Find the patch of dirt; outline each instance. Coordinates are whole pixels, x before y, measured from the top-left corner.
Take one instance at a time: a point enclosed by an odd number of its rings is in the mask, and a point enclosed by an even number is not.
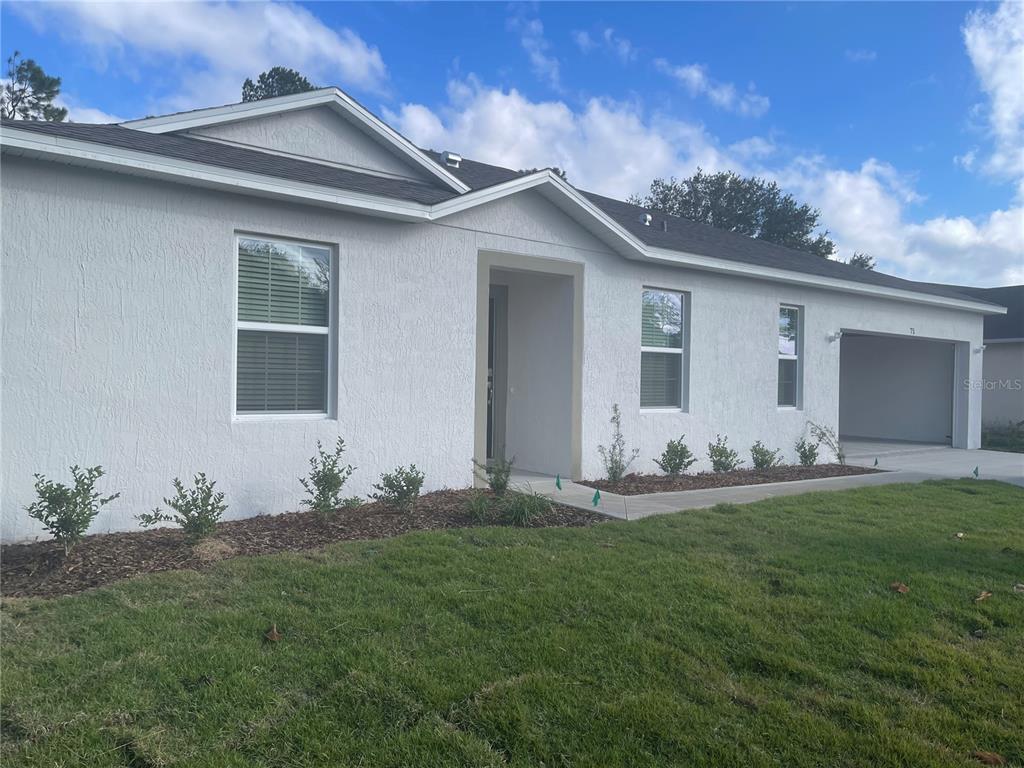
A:
[[[740,469],[728,472],[688,474],[675,476],[632,473],[615,483],[604,480],[583,480],[580,484],[613,493],[627,496],[661,492],[705,489],[856,475],[871,474],[881,471],[876,469],[836,464],[821,464],[812,466],[789,465],[760,470],[756,469]]]
[[[67,595],[146,573],[183,569],[201,570],[226,557],[259,555],[287,551],[314,550],[332,542],[388,538],[413,531],[469,527],[476,525],[466,506],[473,490],[440,490],[421,496],[407,513],[375,501],[353,509],[341,509],[327,518],[312,512],[265,515],[219,523],[214,535],[198,543],[190,543],[179,529],[165,528],[146,531],[86,536],[65,559],[63,548],[51,541],[0,546],[0,595],[7,597],[48,597]],[[532,520],[529,527],[582,527],[608,520],[603,515],[554,504],[549,511]]]

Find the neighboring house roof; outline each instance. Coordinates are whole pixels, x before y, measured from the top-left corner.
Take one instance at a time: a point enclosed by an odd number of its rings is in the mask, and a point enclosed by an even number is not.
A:
[[[960,287],[915,282],[837,262],[576,189],[548,169],[530,173],[463,159],[456,168],[446,165],[440,153],[418,149],[336,88],[259,102],[225,106],[114,125],[3,121],[3,151],[90,166],[285,199],[292,199],[410,221],[434,221],[466,209],[528,190],[535,190],[628,258],[930,303],[940,303],[985,312],[1004,311],[988,298],[964,293]],[[420,163],[434,168],[433,181],[422,182],[362,172],[327,163],[170,132],[325,104],[344,113],[347,119],[358,119],[384,143],[391,143],[404,153],[411,150]],[[649,226],[640,221],[643,213],[653,216]]]
[[[1007,307],[1006,315],[987,315],[984,321],[984,340],[989,341],[1024,340],[1024,285],[985,288],[956,286],[961,292],[992,303]]]

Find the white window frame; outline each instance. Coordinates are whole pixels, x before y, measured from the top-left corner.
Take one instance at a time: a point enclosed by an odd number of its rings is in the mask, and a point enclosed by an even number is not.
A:
[[[230,399],[232,420],[237,422],[280,421],[316,421],[336,419],[336,375],[337,303],[338,249],[328,243],[243,231],[235,231],[233,239],[233,290],[234,294],[233,317],[231,395]],[[328,251],[330,262],[330,277],[327,327],[284,323],[268,323],[239,320],[239,248],[241,239],[261,240],[286,245],[322,248]],[[295,333],[327,336],[327,354],[326,410],[322,412],[251,412],[239,413],[237,409],[238,345],[238,332],[245,330],[268,332]]]
[[[679,405],[640,407],[640,412],[653,414],[662,413],[678,413],[687,411],[688,391],[688,371],[687,358],[683,353],[688,349],[689,333],[689,305],[687,293],[678,289],[644,285],[641,289],[641,319],[643,307],[643,292],[648,291],[658,291],[679,296],[680,300],[680,314],[682,325],[680,336],[682,345],[678,348],[645,346],[641,342],[641,360],[644,352],[680,354],[680,401]],[[641,361],[640,383],[642,388],[642,363]]]
[[[778,404],[778,365],[776,361],[776,405],[779,410],[800,411],[803,407],[802,395],[803,369],[804,306],[788,303],[780,303],[777,308],[775,319],[775,340],[777,355],[777,360],[796,360],[794,388],[794,405]],[[778,330],[779,316],[783,309],[791,309],[796,311],[796,333],[795,354],[784,354],[777,351],[778,341]]]

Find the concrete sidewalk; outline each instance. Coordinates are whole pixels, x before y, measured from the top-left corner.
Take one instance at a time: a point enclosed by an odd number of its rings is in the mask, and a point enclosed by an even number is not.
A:
[[[537,492],[560,504],[596,512],[621,520],[636,520],[651,516],[691,509],[708,508],[720,503],[748,503],[781,496],[797,495],[814,491],[842,490],[898,483],[919,482],[941,476],[908,470],[872,474],[731,487],[625,496],[602,491],[597,505],[593,503],[595,489],[567,480],[562,479],[562,490],[557,489],[555,478],[517,474],[511,479],[511,486],[517,490]]]

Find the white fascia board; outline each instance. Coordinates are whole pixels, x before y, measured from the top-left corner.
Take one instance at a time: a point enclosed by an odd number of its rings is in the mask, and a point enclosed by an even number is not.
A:
[[[455,192],[465,193],[471,190],[468,186],[425,154],[421,150],[342,91],[334,87],[251,102],[246,102],[151,118],[122,122],[122,127],[153,133],[167,133],[221,124],[325,105],[340,113],[393,149],[406,159],[441,181]]]
[[[74,165],[96,168],[133,175],[165,179],[199,186],[319,205],[349,211],[409,221],[427,221],[430,215],[428,206],[408,201],[403,201],[224,168],[63,137],[51,136],[7,127],[3,130],[2,143],[4,152],[59,161]]]
[[[979,302],[851,281],[776,268],[748,264],[649,246],[646,260],[659,263],[668,264],[759,279],[831,290],[965,310],[985,314],[1005,314],[1007,308]]]
[[[431,206],[431,220],[438,220],[456,213],[531,189],[536,189],[565,210],[570,209],[583,214],[600,225],[605,240],[624,256],[632,258],[641,257],[645,250],[645,245],[589,201],[588,199],[550,170],[546,169],[485,188]]]

